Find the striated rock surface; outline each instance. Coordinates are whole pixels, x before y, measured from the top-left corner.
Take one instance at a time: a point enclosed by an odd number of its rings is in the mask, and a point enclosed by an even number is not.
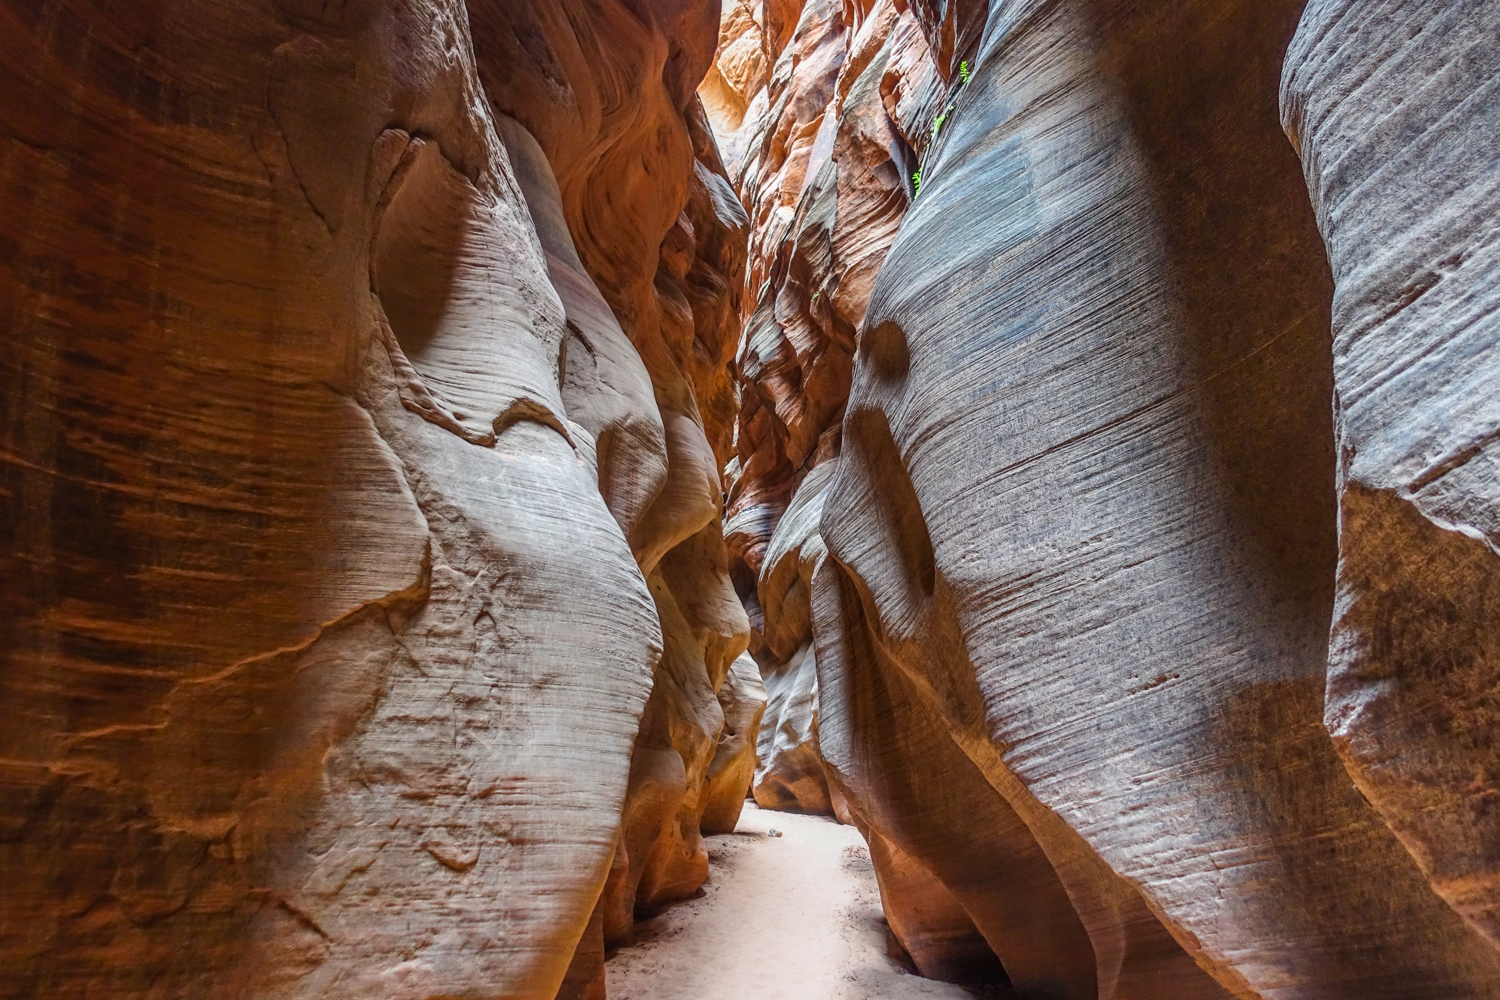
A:
[[[824,493],[837,464],[830,460],[807,474],[771,539],[758,590],[768,632],[762,636],[766,665],[761,668],[768,700],[756,751],[757,767],[753,789],[761,807],[831,815],[835,813],[818,746],[818,662],[812,646],[813,625],[811,615],[812,577],[827,554],[818,531]]]
[[[824,550],[817,529],[823,494],[838,452],[855,338],[876,274],[910,199],[912,170],[938,95],[937,76],[914,13],[887,0],[871,5],[812,0],[798,9],[772,10],[772,5],[725,4],[716,64],[700,90],[711,120],[722,138],[752,223],[746,279],[745,332],[738,359],[740,396],[734,457],[728,464],[729,505],[725,530],[735,573],[753,621],[751,648],[762,665],[769,701],[759,746],[756,796],[762,805],[825,813],[834,811],[817,750],[817,685],[810,612],[811,579]]]
[[[731,585],[719,521],[722,505],[718,474],[732,434],[733,388],[726,364],[739,339],[738,292],[745,254],[745,219],[726,179],[693,89],[712,59],[715,37],[714,11],[708,3],[600,11],[586,5],[475,0],[469,7],[481,79],[492,108],[529,136],[553,177],[527,194],[540,229],[556,232],[547,260],[567,310],[569,336],[560,373],[564,389],[583,400],[578,421],[592,437],[600,486],[650,587],[665,644],[636,740],[616,852],[601,902],[603,938],[612,943],[627,936],[635,914],[693,894],[708,873],[699,830],[709,772],[725,722],[716,694],[747,641],[748,623]]]
[[[4,995],[309,996],[553,995],[608,869],[635,732],[661,642],[646,588],[573,437],[557,377],[566,321],[504,147],[479,93],[462,5],[398,3],[341,7],[257,6],[7,8],[3,29],[5,93],[28,95],[4,110],[5,308],[6,689]]]
[[[1283,122],[1299,151],[1334,275],[1333,352],[1338,450],[1339,562],[1324,719],[1350,775],[1402,840],[1436,890],[1493,944],[1500,945],[1500,569],[1500,288],[1500,58],[1495,46],[1500,14],[1493,4],[1310,3],[1288,55],[1282,89]]]
[[[800,808],[781,773],[818,776],[871,842],[893,928],[923,970],[955,976],[982,938],[1023,992],[1076,997],[1489,997],[1500,991],[1493,867],[1494,532],[1492,309],[1494,18],[1486,5],[1239,3],[829,3],[808,0],[782,48],[768,8],[727,13],[709,113],[737,151],[733,169],[751,221],[740,419],[725,531],[769,693],[756,797]],[[851,334],[858,343],[846,402],[839,366]],[[819,526],[799,523],[817,495]],[[1037,900],[1024,918],[1006,903]]]
[[[6,5],[0,19],[0,198],[7,224],[0,240],[1,503],[6,726],[0,757],[0,996],[600,997],[605,934],[625,934],[635,909],[693,893],[706,870],[698,829],[729,705],[754,705],[754,684],[725,680],[748,642],[748,624],[728,577],[718,470],[729,445],[745,224],[693,94],[714,53],[714,4],[643,4],[609,13],[549,3],[424,0],[113,5],[80,2]],[[715,800],[745,796],[747,767],[721,769]],[[756,713],[736,708],[732,738],[752,742]]]
[[[830,783],[841,792],[856,823],[869,840],[891,926],[923,974],[961,978],[978,964],[974,937],[986,942],[1016,987],[1048,996],[1094,997],[1098,979],[1100,995],[1110,995],[1124,957],[1117,941],[1112,952],[1093,945],[1068,890],[1080,881],[1078,860],[1054,869],[1065,841],[1048,854],[1015,810],[953,742],[933,709],[873,641],[857,591],[845,571],[828,560],[815,581],[820,691],[825,713],[819,741]],[[1143,951],[1138,942],[1166,943],[1165,954],[1180,953],[1139,904],[1131,916],[1157,935],[1135,934],[1132,959]],[[1153,966],[1149,977],[1137,974],[1130,986],[1160,990],[1169,985]],[[1096,974],[1096,950],[1105,968]],[[1095,895],[1095,905],[1113,905]]]
[[[762,672],[767,701],[756,749],[756,769],[752,788],[757,803],[765,808],[833,816],[834,808],[823,767],[818,734],[818,681],[816,657],[810,642],[800,649],[787,664]]]
[[[922,977],[944,981],[986,983],[1004,975],[996,956],[963,907],[943,883],[931,874],[924,866],[873,829],[860,828],[868,844],[882,902],[883,913],[893,933]]]
[[[923,186],[886,260],[865,321],[839,471],[825,501],[822,536],[860,597],[874,644],[908,677],[968,756],[1023,819],[1057,868],[1094,943],[1101,995],[1132,995],[1138,960],[1157,953],[1142,924],[1122,927],[1119,908],[1135,890],[1198,964],[1235,993],[1264,996],[1490,996],[1500,989],[1500,958],[1444,911],[1387,827],[1350,784],[1321,726],[1326,627],[1332,607],[1334,516],[1326,271],[1296,166],[1267,103],[1300,10],[1293,5],[1179,3],[1148,16],[1127,5],[997,5],[923,174]],[[1165,51],[1213,53],[1163,68]]]
[[[775,58],[772,72],[750,101],[761,113],[747,115],[733,139],[747,148],[737,172],[740,195],[748,206],[752,231],[746,275],[745,332],[738,359],[740,398],[736,452],[725,476],[730,483],[726,536],[732,554],[753,574],[761,572],[767,545],[803,476],[838,453],[840,422],[849,391],[855,328],[861,321],[876,273],[908,203],[916,160],[911,143],[922,146],[938,92],[930,60],[913,16],[886,0],[870,8],[831,0],[808,0]],[[723,76],[735,77],[734,59],[762,31],[756,22],[741,21],[749,36],[725,35],[718,57]],[[713,120],[721,130],[728,125],[721,111]]]
[[[702,833],[733,831],[745,803],[838,816],[866,838],[891,928],[922,974],[1077,1000],[1500,999],[1497,521],[1500,18],[1492,3],[1397,0],[632,0],[252,0],[198,3],[17,0],[0,6],[0,697],[0,996],[604,999],[606,948],[629,940],[635,920],[697,893],[709,873]]]

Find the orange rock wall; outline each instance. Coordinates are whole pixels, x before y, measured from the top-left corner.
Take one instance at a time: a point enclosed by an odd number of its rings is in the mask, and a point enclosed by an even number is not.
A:
[[[724,5],[719,53],[700,91],[750,218],[751,233],[743,304],[744,334],[736,362],[740,392],[734,455],[725,470],[728,499],[726,534],[737,582],[752,619],[751,649],[763,668],[769,701],[760,739],[756,795],[763,805],[831,814],[835,808],[817,753],[817,687],[809,600],[812,574],[823,551],[816,532],[821,490],[839,453],[842,416],[849,390],[855,336],[882,260],[913,194],[912,173],[929,141],[941,84],[914,13],[886,0],[872,4],[812,0],[798,7],[737,2]]]
[[[6,725],[0,755],[0,996],[580,997],[600,994],[604,938],[626,935],[635,913],[694,892],[707,870],[698,823],[712,804],[720,827],[749,782],[743,757],[763,694],[733,666],[749,639],[722,542],[719,467],[729,446],[746,227],[693,94],[713,55],[717,11],[708,3],[618,7],[448,0],[49,2],[0,4],[1,381],[0,530]]]

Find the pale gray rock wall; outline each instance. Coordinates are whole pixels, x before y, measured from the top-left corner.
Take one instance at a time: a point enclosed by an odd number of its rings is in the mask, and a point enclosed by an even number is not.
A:
[[[1382,1],[1358,4],[1313,0],[1286,59],[1281,98],[1285,128],[1299,151],[1335,279],[1333,342],[1340,516],[1338,577],[1324,719],[1351,776],[1403,841],[1438,892],[1493,943],[1500,945],[1500,571],[1500,94],[1500,7],[1480,0],[1440,4]]]
[[[1151,6],[1073,2],[996,4],[922,173],[922,186],[882,267],[862,329],[838,472],[826,498],[821,535],[861,602],[873,640],[1047,852],[1095,946],[1098,996],[1142,996],[1164,932],[1181,947],[1172,975],[1189,959],[1221,984],[1181,982],[1163,995],[1479,997],[1500,995],[1500,957],[1443,904],[1384,820],[1351,783],[1321,724],[1338,539],[1329,329],[1332,281],[1294,152],[1284,144],[1273,100],[1300,3],[1181,3]],[[832,729],[826,681],[821,726]]]

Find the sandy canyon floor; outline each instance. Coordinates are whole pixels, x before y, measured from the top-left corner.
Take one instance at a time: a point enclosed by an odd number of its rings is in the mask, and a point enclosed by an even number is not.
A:
[[[637,926],[635,943],[612,954],[605,965],[609,1000],[969,1000],[1010,996],[1007,991],[977,990],[924,979],[908,972],[887,953],[887,936],[875,875],[866,847],[856,830],[827,819],[763,811],[748,802],[734,834],[707,838],[712,872],[702,895]]]

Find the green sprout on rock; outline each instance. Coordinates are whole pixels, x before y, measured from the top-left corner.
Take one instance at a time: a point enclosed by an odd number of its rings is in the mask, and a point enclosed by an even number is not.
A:
[[[921,171],[917,170],[912,173],[912,179],[914,186],[914,197],[920,193],[921,179]]]
[[[966,84],[969,82],[970,76],[969,66],[968,62],[965,60],[960,62],[959,72],[961,83]]]
[[[937,139],[940,130],[950,113],[954,111],[955,104],[950,101],[934,121],[931,128],[931,136],[929,145]]]

